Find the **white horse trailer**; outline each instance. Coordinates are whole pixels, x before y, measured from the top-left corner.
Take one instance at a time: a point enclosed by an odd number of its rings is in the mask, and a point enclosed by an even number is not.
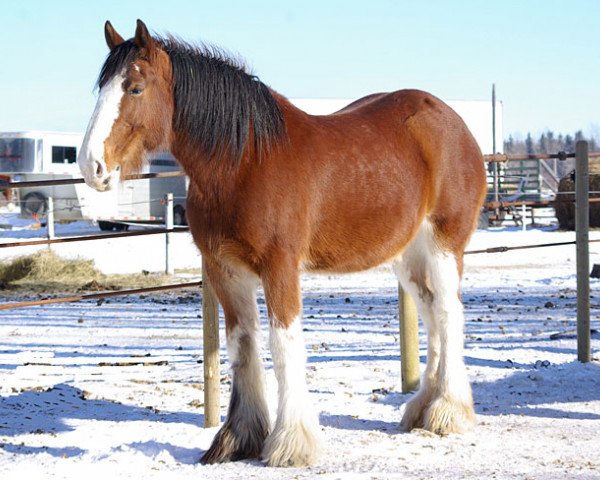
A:
[[[122,182],[117,190],[101,193],[83,184],[21,188],[18,192],[22,216],[40,220],[47,214],[49,196],[53,198],[55,220],[73,221],[87,219],[98,221],[101,229],[113,229],[127,223],[163,223],[165,214],[164,199],[167,193],[174,193],[175,224],[185,224],[185,198],[187,194],[187,178],[183,176],[158,179],[151,179]],[[16,181],[30,181],[81,178],[76,159],[83,138],[83,134],[32,131],[13,133],[0,133],[0,175]],[[150,157],[144,172],[164,172],[179,170],[175,159],[167,152]]]
[[[77,151],[82,140],[82,134],[31,131],[14,133],[0,133],[0,173],[9,177],[14,181],[30,181],[64,179],[80,176],[76,160]],[[35,217],[42,218],[47,212],[47,198],[52,196],[55,201],[56,218],[67,220],[80,220],[81,216],[78,206],[78,197],[75,185],[62,186],[33,187],[20,189],[17,193],[20,200],[21,215],[25,217]]]
[[[185,206],[188,184],[188,178],[184,176],[134,180],[121,182],[118,188],[112,191],[100,193],[86,186],[86,194],[90,195],[86,202],[82,202],[82,211],[85,217],[97,220],[100,228],[104,230],[119,230],[126,229],[128,224],[143,223],[164,223],[166,210],[165,199],[167,193],[173,193],[174,225],[186,225]],[[159,173],[176,171],[180,170],[174,157],[168,152],[161,152],[150,156],[141,173]]]

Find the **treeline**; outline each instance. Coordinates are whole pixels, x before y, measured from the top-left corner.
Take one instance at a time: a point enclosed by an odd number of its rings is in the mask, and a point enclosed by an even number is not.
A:
[[[600,150],[598,140],[593,136],[585,136],[581,130],[572,135],[555,134],[553,131],[545,131],[536,139],[528,132],[526,139],[516,138],[510,135],[504,143],[504,153],[511,154],[553,154],[562,151],[569,153],[575,153],[576,143],[581,140],[587,140],[589,143],[589,152],[596,152]],[[574,159],[567,159],[566,161],[548,160],[541,160],[549,168],[542,170],[542,174],[549,186],[554,181],[548,177],[552,176],[559,179],[569,175],[571,171],[575,168],[575,163]],[[549,175],[551,171],[554,175]]]
[[[589,152],[595,152],[599,150],[599,146],[596,138],[590,137],[586,137],[581,130],[572,135],[568,134],[566,135],[560,134],[556,135],[554,132],[550,131],[543,132],[538,138],[534,138],[529,132],[525,139],[520,138],[516,138],[511,135],[504,142],[504,153],[511,154],[536,154],[557,153],[560,151],[564,151],[568,153],[574,153],[576,142],[582,140],[587,140],[589,143]]]

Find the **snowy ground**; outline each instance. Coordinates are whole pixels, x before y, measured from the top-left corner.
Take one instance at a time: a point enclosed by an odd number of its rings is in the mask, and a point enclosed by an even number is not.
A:
[[[0,479],[79,478],[92,475],[109,479],[218,479],[241,478],[276,479],[500,478],[581,479],[600,478],[600,362],[581,364],[576,361],[574,246],[467,256],[463,291],[466,317],[465,357],[475,396],[478,425],[472,433],[439,437],[423,431],[402,434],[397,427],[407,395],[400,394],[396,280],[387,268],[350,276],[304,276],[303,281],[309,387],[320,414],[325,449],[319,462],[307,469],[273,469],[253,460],[205,467],[196,463],[217,430],[203,430],[200,297],[194,291],[2,311],[0,320]],[[161,269],[164,240],[162,236],[61,246],[56,250],[63,255],[91,255],[104,271]],[[505,229],[476,233],[469,249],[573,240],[574,233],[537,230],[525,232]],[[187,234],[177,234],[176,267],[198,267],[199,261]],[[592,329],[600,330],[600,282],[592,280]],[[0,242],[43,234],[22,224],[11,231],[0,231]],[[274,410],[276,389],[267,348],[262,352],[267,366],[268,395]],[[228,402],[229,379],[226,363],[222,370],[222,414]],[[591,244],[591,263],[600,263],[600,243]],[[600,349],[600,334],[593,333],[592,348],[596,358]],[[80,233],[94,228],[81,224],[63,228]],[[425,362],[425,337],[421,334],[421,361]],[[0,256],[16,255],[15,249],[0,249]],[[600,238],[600,232],[591,232],[591,238]],[[264,319],[264,300],[259,306]]]

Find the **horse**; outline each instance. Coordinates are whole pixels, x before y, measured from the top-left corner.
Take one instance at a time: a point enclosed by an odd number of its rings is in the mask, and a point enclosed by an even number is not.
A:
[[[313,116],[304,112],[249,72],[242,62],[216,47],[192,44],[172,36],[151,35],[143,22],[138,20],[134,37],[126,40],[106,21],[104,33],[109,52],[98,77],[98,98],[77,160],[87,185],[101,192],[113,188],[124,173],[138,172],[150,151],[170,150],[190,179],[186,213],[192,235],[205,263],[207,277],[224,311],[227,349],[233,379],[227,417],[200,461],[206,464],[252,458],[261,459],[271,466],[305,466],[317,460],[321,444],[318,417],[310,401],[305,372],[307,358],[301,324],[302,302],[299,277],[301,271],[342,273],[365,270],[390,261],[402,286],[413,297],[428,334],[427,363],[417,392],[407,403],[399,426],[406,431],[419,427],[440,434],[470,430],[475,423],[472,394],[463,358],[464,315],[460,292],[464,250],[474,229],[487,186],[482,153],[462,119],[441,100],[423,91],[407,90],[369,95],[328,116]],[[265,396],[264,367],[259,355],[259,318],[255,293],[262,283],[269,321],[269,343],[278,390],[276,418],[272,425]]]

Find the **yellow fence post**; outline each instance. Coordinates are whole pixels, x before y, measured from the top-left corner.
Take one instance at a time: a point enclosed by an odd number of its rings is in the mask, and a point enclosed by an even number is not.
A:
[[[219,344],[219,306],[218,301],[211,287],[207,277],[203,260],[202,265],[202,289],[203,345],[204,387],[204,428],[217,427],[220,423],[220,367]]]
[[[401,368],[401,375],[402,393],[407,393],[416,390],[419,384],[420,370],[419,348],[418,325],[418,314],[413,300],[409,294],[398,285],[400,342]]]

